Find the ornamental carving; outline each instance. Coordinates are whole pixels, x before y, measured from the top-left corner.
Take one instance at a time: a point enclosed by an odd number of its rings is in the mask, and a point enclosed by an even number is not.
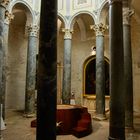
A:
[[[103,24],[104,23],[98,23],[100,24],[92,25],[89,27],[94,30],[96,34],[96,36],[103,35],[104,35],[105,30],[108,29],[108,26]]]
[[[129,8],[123,8],[123,24],[125,24],[129,25],[130,23],[130,17],[134,14],[134,10],[130,10]]]
[[[0,2],[0,6],[1,5],[6,8],[8,5],[10,1],[11,0],[1,0]]]
[[[31,36],[36,36],[37,37],[38,36],[39,26],[37,25],[29,25],[31,26],[27,26],[28,35]]]
[[[11,20],[15,19],[14,18],[14,15],[12,13],[8,13],[10,12],[6,10],[5,13],[5,23],[8,24],[12,21]]]
[[[72,39],[72,36],[73,30],[68,29],[64,29],[63,27],[62,32],[64,32],[65,33],[64,38],[65,39]]]

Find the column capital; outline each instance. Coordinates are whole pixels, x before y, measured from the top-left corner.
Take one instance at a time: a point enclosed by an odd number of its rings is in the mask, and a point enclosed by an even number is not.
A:
[[[116,3],[114,2],[118,2],[122,3],[122,0],[108,0],[109,4],[110,5]]]
[[[123,8],[123,24],[130,25],[130,17],[134,14],[134,10],[130,10],[130,8],[128,6],[127,8]]]
[[[90,29],[92,29],[96,32],[96,36],[100,36],[99,35],[103,36],[106,29],[108,29],[108,26],[102,23],[98,23],[100,24],[90,25]]]
[[[5,13],[5,22],[6,24],[10,24],[11,20],[15,19],[14,18],[14,16],[11,12],[10,14],[8,10],[6,10]]]
[[[64,32],[65,33],[64,38],[65,39],[72,39],[72,36],[73,30],[69,29],[62,28],[62,32]]]
[[[11,0],[0,0],[0,5],[6,8],[8,5],[10,1]]]
[[[29,26],[25,26],[27,27],[27,31],[29,36],[33,36],[37,37],[38,35],[39,30],[39,26],[37,25],[27,25]]]

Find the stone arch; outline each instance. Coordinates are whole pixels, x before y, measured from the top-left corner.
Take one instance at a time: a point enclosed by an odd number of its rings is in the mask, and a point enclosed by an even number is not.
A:
[[[64,23],[64,27],[66,27],[67,21],[66,19],[62,14],[58,13],[58,18]]]
[[[9,12],[12,13],[13,10],[16,5],[20,5],[23,6],[26,11],[27,21],[26,25],[29,25],[34,23],[35,21],[35,15],[32,8],[31,7],[26,1],[20,0],[16,0],[18,1],[14,1],[10,2],[10,3],[8,7]]]
[[[74,27],[74,25],[76,22],[78,26],[80,31],[80,37],[82,41],[86,40],[87,36],[87,28],[91,28],[90,27],[90,25],[90,24],[94,24],[94,18],[95,18],[93,14],[89,12],[85,11],[81,12],[80,12],[74,15],[71,19],[69,23],[70,24],[69,27],[72,31]],[[89,24],[88,26],[89,26],[89,27],[87,27],[86,28],[86,23],[83,19],[83,16],[81,15],[85,15],[91,17],[91,21],[92,20]]]
[[[94,23],[96,20],[96,16],[92,13],[88,11],[81,11],[77,13],[72,16],[69,22],[68,27],[68,28],[73,29],[74,24],[77,16],[82,14],[86,14],[91,16],[93,20]]]
[[[15,15],[15,16],[10,25],[9,32],[8,51],[7,55],[8,69],[8,73],[7,78],[8,76],[6,83],[7,87],[6,92],[6,107],[8,108],[24,110],[25,104],[25,95],[26,77],[26,73],[28,45],[28,39],[26,35],[25,34],[25,30],[27,25],[31,25],[34,24],[35,18],[33,11],[29,5],[26,2],[22,1],[13,1],[10,5],[8,10]],[[13,101],[13,98],[9,95],[11,95],[17,100]],[[12,103],[15,102],[15,104]]]
[[[57,22],[58,30],[58,34],[60,30],[60,28],[63,23],[63,28],[65,28],[67,23],[66,18],[62,15],[59,13],[58,14],[58,24]],[[61,25],[60,25],[60,24],[61,24]]]
[[[100,11],[99,18],[99,22],[102,22],[104,24],[108,24],[107,21],[108,21],[107,18],[108,18],[109,6],[108,1],[104,1],[101,6]]]

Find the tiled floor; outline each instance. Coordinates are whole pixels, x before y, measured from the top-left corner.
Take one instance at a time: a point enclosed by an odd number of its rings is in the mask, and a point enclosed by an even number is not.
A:
[[[35,140],[36,138],[36,132],[35,128],[31,128],[30,126],[30,122],[35,119],[33,118],[26,118],[22,116],[22,112],[13,111],[9,111],[7,114],[7,117],[5,121],[6,125],[6,130],[3,130],[2,133],[3,140]],[[93,133],[85,137],[81,138],[80,139],[81,140],[108,140],[109,125],[108,120],[106,121],[97,121],[93,120],[92,123],[93,129]],[[126,140],[140,140],[140,117],[138,114],[135,118],[134,122],[135,124],[135,133],[131,134],[126,134]],[[71,135],[66,135],[64,136],[57,136],[57,140],[78,140],[78,138],[75,137]]]

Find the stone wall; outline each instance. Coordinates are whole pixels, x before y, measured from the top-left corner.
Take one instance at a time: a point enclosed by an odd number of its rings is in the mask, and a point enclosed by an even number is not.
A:
[[[131,31],[132,43],[131,41],[132,46],[132,50],[133,66],[133,86],[134,100],[133,98],[134,102],[134,110],[135,112],[139,112],[140,114],[140,95],[139,93],[140,89],[140,85],[139,87],[140,83],[140,56],[139,58],[140,54],[140,38],[139,40],[140,36],[140,23],[137,22],[135,18],[136,17],[132,17],[131,27]]]
[[[19,24],[13,22],[10,26],[9,35],[9,41],[7,63],[7,71],[6,94],[6,108],[15,109],[24,109],[25,99],[25,87],[26,73],[26,69],[27,51],[27,37],[25,37],[25,26],[24,28],[25,20],[23,24]]]

